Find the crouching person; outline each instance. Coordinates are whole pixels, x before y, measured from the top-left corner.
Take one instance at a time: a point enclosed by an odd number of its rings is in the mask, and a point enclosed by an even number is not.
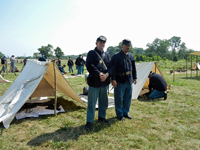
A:
[[[60,71],[63,75],[66,74],[66,71],[63,69],[67,66],[65,65],[61,66],[59,66],[59,69]]]
[[[85,128],[87,130],[91,130],[91,124],[94,120],[95,112],[95,106],[98,98],[98,121],[106,123],[110,123],[105,119],[106,115],[106,111],[108,106],[108,98],[107,91],[109,83],[109,78],[108,78],[111,73],[110,72],[110,58],[109,56],[103,49],[105,45],[106,39],[104,36],[101,36],[97,38],[96,43],[96,48],[93,50],[89,51],[86,61],[86,66],[89,73],[88,80],[89,78],[88,86],[89,84],[88,97],[87,117],[87,122]]]
[[[162,76],[159,74],[154,73],[151,71],[148,77],[149,79],[149,94],[151,94],[147,97],[150,99],[160,98],[164,97],[165,101],[167,98],[167,91],[166,93],[167,88],[167,84]],[[152,90],[153,88],[153,92]]]

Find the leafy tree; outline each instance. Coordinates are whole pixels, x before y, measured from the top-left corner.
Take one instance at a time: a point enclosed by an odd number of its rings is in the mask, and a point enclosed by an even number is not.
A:
[[[112,46],[110,46],[108,47],[106,52],[110,55],[111,58],[115,53],[116,52],[114,47]]]
[[[176,62],[178,61],[178,56],[176,54],[173,58],[173,61]]]
[[[171,49],[174,50],[179,50],[180,45],[181,41],[181,38],[180,37],[173,36],[173,37],[169,39],[171,40],[169,40],[171,45]]]
[[[53,51],[52,53],[53,46],[49,44],[47,46],[43,46],[40,48],[38,48],[38,50],[40,54],[44,54],[45,58],[52,57],[53,55]]]
[[[3,53],[1,51],[0,54],[0,59],[4,57]]]
[[[138,48],[134,47],[133,50],[136,55],[139,54],[145,54],[145,52],[143,48]]]
[[[56,47],[58,48],[54,49],[54,53],[57,58],[62,58],[60,57],[64,56],[64,54],[60,47]]]
[[[33,58],[38,59],[40,57],[40,53],[35,52],[33,55]]]
[[[157,38],[152,42],[154,43],[148,43],[147,46],[148,47],[145,51],[145,54],[150,57],[154,56],[155,55],[159,55],[157,56],[164,57],[168,52],[168,50],[170,45],[169,40],[162,40]]]

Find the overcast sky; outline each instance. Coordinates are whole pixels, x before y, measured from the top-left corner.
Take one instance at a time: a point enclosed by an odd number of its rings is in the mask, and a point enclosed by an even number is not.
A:
[[[33,52],[38,52],[38,48],[51,44],[54,48],[59,47],[61,48],[65,55],[80,54],[95,48],[95,43],[98,36],[103,35],[108,38],[105,49],[109,46],[117,46],[124,38],[131,39],[133,47],[137,47],[146,48],[147,43],[152,43],[155,38],[164,39],[168,39],[175,35],[181,37],[182,42],[186,42],[186,47],[198,51],[200,50],[199,42],[200,30],[200,25],[199,16],[200,12],[198,0],[0,0],[0,51],[7,56],[15,55],[16,56],[33,56]]]

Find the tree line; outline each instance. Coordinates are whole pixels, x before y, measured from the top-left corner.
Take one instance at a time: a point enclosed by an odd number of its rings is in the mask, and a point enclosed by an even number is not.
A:
[[[181,37],[173,36],[172,38],[168,39],[162,39],[164,40],[157,38],[151,43],[146,44],[147,48],[146,49],[134,47],[131,47],[130,53],[134,54],[136,61],[158,61],[162,59],[163,60],[170,60],[177,61],[181,59],[186,59],[186,54],[194,52],[194,50],[190,49],[187,48],[185,43],[183,42],[181,42]],[[121,44],[120,42],[118,46],[110,46],[106,49],[109,54],[111,58],[115,53],[120,51],[121,49]]]

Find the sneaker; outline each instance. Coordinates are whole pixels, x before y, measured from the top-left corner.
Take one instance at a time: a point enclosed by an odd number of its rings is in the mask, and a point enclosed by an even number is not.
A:
[[[100,122],[109,123],[109,121],[104,118],[99,117],[98,120]]]
[[[168,99],[167,98],[167,93],[164,93],[164,100]]]
[[[85,126],[85,128],[87,131],[91,130],[91,122],[87,122]]]
[[[116,117],[121,121],[125,121],[125,120],[124,116],[119,116],[121,117]]]
[[[131,119],[133,118],[129,115],[124,115],[125,118]]]

